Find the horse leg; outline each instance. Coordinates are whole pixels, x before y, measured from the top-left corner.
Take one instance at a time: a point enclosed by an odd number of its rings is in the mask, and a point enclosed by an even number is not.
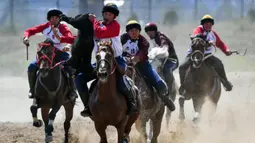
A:
[[[45,133],[45,137],[47,134],[46,130],[47,128],[48,123],[49,119],[48,121],[49,116],[49,112],[50,108],[41,108],[41,115],[44,123],[45,129],[44,128]]]
[[[126,118],[122,121],[116,126],[115,126],[117,130],[118,136],[118,143],[127,143],[127,140],[124,140],[124,133],[127,120],[128,117],[126,115]]]
[[[195,111],[195,116],[194,114],[193,122],[197,123],[200,119],[200,116],[202,108],[204,102],[204,98],[200,96],[199,98],[199,96],[197,97],[192,98],[193,102],[193,106]]]
[[[72,120],[73,116],[73,112],[74,104],[71,102],[69,102],[64,105],[65,113],[66,115],[64,124],[65,136],[64,142],[67,143],[68,143],[69,137],[70,122]]]
[[[185,120],[184,106],[185,98],[183,97],[179,97],[179,103],[180,107],[179,112],[179,118],[181,121]]]
[[[105,131],[107,127],[107,125],[101,123],[95,122],[94,121],[95,128],[100,137],[100,143],[108,143],[106,133]]]
[[[33,99],[33,103],[30,108],[31,113],[33,118],[33,126],[37,127],[41,127],[42,125],[42,120],[38,119],[37,115],[38,109],[38,105],[36,99]]]
[[[126,142],[130,142],[130,140],[129,133],[130,135],[132,125],[134,124],[137,119],[139,115],[139,113],[136,114],[131,116],[130,115],[127,122],[125,126],[124,133],[124,139]]]
[[[148,136],[146,132],[146,119],[140,117],[136,120],[135,124],[136,128],[140,134],[140,139],[141,143],[146,143],[147,141]]]
[[[152,119],[153,135],[151,141],[151,143],[157,143],[158,141],[158,137],[160,133],[161,129],[161,125],[164,113],[164,108],[163,106],[157,114],[156,114],[155,118]]]
[[[52,133],[54,130],[53,123],[55,119],[56,115],[59,110],[61,106],[58,105],[58,106],[53,107],[49,114],[48,123],[46,127],[46,133],[45,142],[49,142],[53,141],[52,134]]]

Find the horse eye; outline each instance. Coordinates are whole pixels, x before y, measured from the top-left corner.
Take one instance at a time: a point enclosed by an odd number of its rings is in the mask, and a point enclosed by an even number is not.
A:
[[[100,58],[100,54],[98,52],[96,55],[96,59],[99,60]]]

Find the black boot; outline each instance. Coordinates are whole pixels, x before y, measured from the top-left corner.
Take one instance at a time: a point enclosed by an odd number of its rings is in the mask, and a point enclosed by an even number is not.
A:
[[[133,90],[135,89],[130,89],[129,91],[125,92],[125,94],[123,93],[126,99],[127,103],[127,109],[128,107],[127,111],[127,115],[132,115],[137,113],[138,109],[137,110],[136,95],[136,91]]]
[[[158,84],[156,88],[158,95],[168,108],[170,111],[174,111],[175,109],[175,105],[173,101],[169,98],[168,89],[166,83],[163,82],[164,85],[160,85]]]
[[[233,87],[232,83],[228,81],[225,71],[223,64],[220,62],[220,63],[214,66],[214,67],[216,71],[220,77],[220,79],[226,91],[231,91]]]
[[[88,104],[89,98],[89,93],[85,92],[79,92],[80,97],[82,102],[84,106],[84,110],[82,112],[81,110],[81,114],[80,112],[81,116],[85,117],[89,117],[92,116],[92,112],[91,114]]]
[[[33,71],[27,72],[28,75],[28,79],[30,88],[28,96],[31,100],[32,99],[34,98],[34,90],[36,89],[34,89],[36,81],[36,74],[37,70]]]
[[[65,67],[67,74],[68,82],[69,92],[70,90],[69,98],[71,101],[76,99],[77,97],[78,99],[78,96],[76,92],[76,88],[74,82],[74,80],[72,74],[73,76],[73,72],[71,68],[72,67],[66,66],[66,69]]]

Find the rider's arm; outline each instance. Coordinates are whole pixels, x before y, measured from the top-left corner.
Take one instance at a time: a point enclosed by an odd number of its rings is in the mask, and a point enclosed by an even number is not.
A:
[[[149,43],[145,37],[141,35],[139,37],[138,48],[139,46],[139,51],[138,56],[140,57],[140,61],[147,61],[148,59],[147,54],[148,56]]]
[[[202,34],[203,32],[203,28],[200,26],[198,26],[198,27],[194,29],[193,34],[193,35]]]
[[[159,36],[160,42],[160,47],[165,48],[167,48],[168,51],[171,51],[175,53],[174,46],[173,44],[170,40],[169,41],[165,35],[161,35]]]
[[[43,24],[30,28],[28,28],[24,33],[24,37],[30,38],[29,37],[31,36],[35,35],[35,34],[43,32],[43,30],[50,26],[50,23],[48,22]]]
[[[71,32],[65,24],[61,24],[59,27],[59,29],[60,33],[64,36],[60,36],[60,43],[65,43],[72,44],[73,43],[75,38],[72,34]]]
[[[225,54],[230,51],[229,50],[229,49],[227,45],[223,42],[215,31],[213,31],[214,34],[216,38],[216,47],[220,48]]]
[[[95,36],[98,38],[109,38],[119,36],[120,32],[120,27],[119,23],[116,22],[118,21],[114,21],[107,25],[104,25],[99,22],[95,19],[94,19],[93,23],[94,33],[95,31]]]

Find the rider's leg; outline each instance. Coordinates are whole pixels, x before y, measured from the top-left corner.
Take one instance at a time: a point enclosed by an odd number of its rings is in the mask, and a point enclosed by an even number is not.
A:
[[[185,75],[188,68],[191,63],[190,56],[188,55],[183,63],[179,66],[179,70],[180,82],[179,94],[182,95],[184,94],[185,88],[183,86],[185,78]]]
[[[124,76],[117,72],[117,78],[116,76],[117,81],[117,85],[120,92],[125,96],[127,103],[127,109],[128,107],[127,114],[129,115],[133,114],[137,112],[136,96],[136,92],[134,88],[130,85],[125,78],[129,78],[126,76]],[[116,60],[118,64],[118,65],[121,69],[126,70],[126,63],[123,57],[117,57]],[[130,78],[129,80],[131,80]]]
[[[173,71],[177,68],[177,63],[170,60],[167,60],[163,67],[163,76],[166,82],[170,92],[172,91],[172,84],[174,79],[173,75]]]
[[[78,97],[77,93],[76,92],[76,88],[74,84],[73,69],[69,66],[65,64],[63,64],[65,70],[67,74],[66,73],[68,80],[68,85],[70,92],[71,90],[70,97],[69,95],[70,100],[73,100]],[[70,55],[69,54],[65,52],[61,52],[60,59],[61,61],[65,61],[69,59]]]
[[[28,79],[30,88],[29,93],[29,98],[34,98],[34,90],[36,89],[34,89],[36,81],[36,76],[38,68],[36,64],[36,61],[32,62],[28,67],[28,73],[27,71],[28,75]]]
[[[137,64],[138,69],[140,70],[142,74],[144,74],[149,81],[156,89],[159,96],[166,105],[171,111],[175,110],[175,106],[173,102],[169,97],[168,99],[168,87],[166,83],[165,82],[152,67],[148,61],[144,62],[141,62]]]
[[[212,56],[207,59],[206,60],[206,61],[208,64],[213,66],[220,77],[221,81],[224,86],[226,91],[231,91],[233,87],[233,84],[232,86],[231,82],[228,81],[225,71],[223,64],[220,59],[214,56]]]
[[[89,98],[89,92],[88,88],[87,83],[88,82],[96,78],[96,75],[88,76],[82,73],[79,73],[75,78],[75,84],[77,89],[82,102],[84,106],[84,110],[82,112],[81,110],[81,115],[85,117],[91,116],[92,115],[89,108],[88,104]]]

